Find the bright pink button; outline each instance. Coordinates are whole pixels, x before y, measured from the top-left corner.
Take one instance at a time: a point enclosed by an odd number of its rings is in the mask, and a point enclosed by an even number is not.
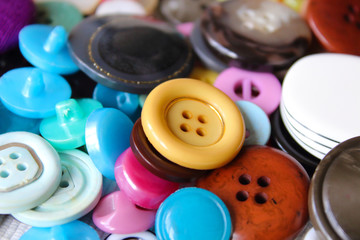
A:
[[[219,74],[217,78],[214,83],[214,86],[221,90],[225,93],[234,101],[244,100],[249,101],[257,105],[263,109],[268,116],[275,111],[279,105],[281,98],[281,84],[279,80],[274,75],[270,73],[258,72],[254,72],[241,69],[240,68],[230,67]]]
[[[98,204],[93,213],[93,221],[96,226],[100,229],[105,232],[119,234],[126,234],[139,232],[144,231],[150,228],[154,225],[156,212],[155,210],[148,210],[142,209],[133,204],[124,193],[125,192],[117,191],[103,197]]]
[[[160,205],[162,201],[179,188],[179,184],[160,178],[153,174],[141,165],[133,153],[130,147],[122,153],[117,160],[115,166],[115,175],[116,181],[119,187],[129,198],[132,202],[141,207],[149,209],[157,209]]]

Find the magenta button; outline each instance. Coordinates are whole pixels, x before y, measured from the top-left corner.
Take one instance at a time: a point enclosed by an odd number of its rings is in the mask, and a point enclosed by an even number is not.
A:
[[[135,156],[130,147],[119,156],[116,162],[115,167],[115,177],[120,189],[127,195],[132,202],[141,207],[149,209],[157,209],[165,198],[166,198],[180,187],[178,183],[168,181],[164,179],[160,178],[153,174],[141,165]]]
[[[214,83],[214,86],[221,90],[225,93],[234,101],[244,100],[249,101],[257,105],[262,108],[267,115],[269,115],[275,111],[279,105],[281,98],[281,83],[272,73],[258,72],[249,71],[234,67],[230,67],[219,74],[217,78]]]
[[[150,228],[154,225],[156,212],[155,210],[150,210],[142,209],[133,204],[124,193],[120,191],[116,191],[102,198],[95,209],[93,213],[93,221],[96,226],[100,229],[105,232],[119,234],[127,234],[141,232],[146,230]]]

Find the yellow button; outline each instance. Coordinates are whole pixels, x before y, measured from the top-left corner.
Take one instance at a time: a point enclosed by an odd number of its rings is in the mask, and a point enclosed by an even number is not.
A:
[[[214,84],[215,81],[219,74],[219,73],[216,72],[212,70],[205,68],[201,66],[195,66],[190,74],[190,78],[197,79],[205,82],[210,84]]]
[[[212,169],[220,167],[228,163],[235,157],[242,147],[245,137],[245,126],[241,113],[234,102],[223,92],[209,84],[198,80],[190,79],[175,79],[161,84],[152,90],[146,99],[143,108],[141,116],[143,129],[149,141],[157,151],[169,160],[182,166],[195,169]]]

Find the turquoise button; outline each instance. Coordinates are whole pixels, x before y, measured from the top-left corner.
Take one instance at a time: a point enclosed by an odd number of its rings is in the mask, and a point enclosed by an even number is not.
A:
[[[229,212],[226,206],[221,199],[211,192],[200,188],[190,187],[192,188],[184,188],[177,191],[168,197],[160,206],[156,215],[155,228],[158,239],[163,240],[197,240],[201,239],[212,240],[226,240],[230,239],[232,226]]]

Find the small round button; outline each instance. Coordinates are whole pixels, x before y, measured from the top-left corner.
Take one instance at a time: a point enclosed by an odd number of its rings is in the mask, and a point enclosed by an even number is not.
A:
[[[69,99],[71,95],[71,90],[70,86],[64,78],[59,75],[51,73],[32,67],[22,67],[24,68],[13,69],[3,75],[0,82],[0,97],[3,103],[9,110],[18,115],[30,118],[43,118],[55,115],[55,105],[60,101]]]
[[[100,3],[96,10],[95,15],[100,16],[115,14],[129,15],[133,15],[144,16],[147,14],[144,8],[138,1],[126,0],[113,0],[109,1],[104,1]]]
[[[152,233],[148,231],[143,232],[130,234],[111,234],[108,238],[107,236],[106,240],[122,240],[133,239],[150,240],[157,240],[156,236]]]
[[[243,119],[240,111],[232,100],[221,91],[211,85],[198,80],[190,79],[175,79],[164,83],[155,88],[148,96],[143,107],[141,116],[143,129],[149,141],[159,153],[171,161],[185,167],[204,170],[220,167],[231,161],[241,149],[245,138],[245,128]]]
[[[107,87],[126,92],[142,94],[150,92],[154,87],[163,82],[178,77],[184,77],[188,75],[191,70],[193,61],[193,56],[191,47],[176,29],[163,22],[140,17],[119,15],[110,15],[99,17],[96,16],[87,18],[74,28],[69,37],[69,45],[73,56],[80,68],[93,79],[99,83]]]
[[[179,184],[177,183],[168,181],[164,179],[158,177],[150,172],[145,168],[141,165],[132,152],[131,148],[127,148],[118,158],[115,164],[115,177],[119,187],[129,198],[132,202],[138,206],[148,209],[157,209],[159,206],[168,196],[179,188]]]
[[[89,156],[85,153],[79,150],[70,150],[68,151],[59,152],[62,168],[61,180],[56,192],[46,201],[37,207],[30,210],[13,214],[15,218],[24,223],[32,226],[41,227],[50,227],[70,222],[83,216],[92,210],[96,205],[100,199],[102,186],[102,175],[96,168]]]
[[[200,66],[195,66],[189,76],[189,78],[197,79],[205,82],[210,84],[214,84],[214,83],[217,78],[219,74],[219,73],[207,68]]]
[[[127,234],[140,232],[145,231],[153,226],[155,221],[156,211],[154,210],[147,210],[139,207],[132,203],[125,194],[121,191],[116,191],[102,198],[94,210],[93,215],[93,220],[94,224],[104,232],[120,234]]]
[[[155,175],[169,181],[184,183],[188,182],[192,182],[207,172],[208,171],[199,170],[188,168],[183,167],[170,161],[160,154],[150,143],[147,139],[141,124],[141,119],[138,119],[135,123],[131,133],[130,141],[130,145],[133,152],[137,159],[144,167]]]
[[[35,207],[46,201],[56,190],[59,185],[61,177],[61,168],[59,155],[49,143],[44,139],[36,134],[25,132],[12,132],[0,135],[0,214],[6,214],[25,211]]]
[[[219,196],[229,208],[233,223],[233,239],[292,239],[304,226],[308,220],[308,207],[307,202],[308,198],[309,178],[305,171],[298,162],[289,155],[279,150],[270,147],[262,146],[252,146],[243,148],[238,156],[229,164],[221,168],[215,170],[205,177],[198,180],[197,186],[208,190]]]
[[[172,240],[201,239],[206,239],[223,240],[230,239],[232,228],[231,218],[228,209],[222,200],[214,194],[209,191],[203,189],[191,187],[192,188],[184,188],[177,191],[168,197],[159,208],[156,217],[155,228],[157,237],[161,240]]]

